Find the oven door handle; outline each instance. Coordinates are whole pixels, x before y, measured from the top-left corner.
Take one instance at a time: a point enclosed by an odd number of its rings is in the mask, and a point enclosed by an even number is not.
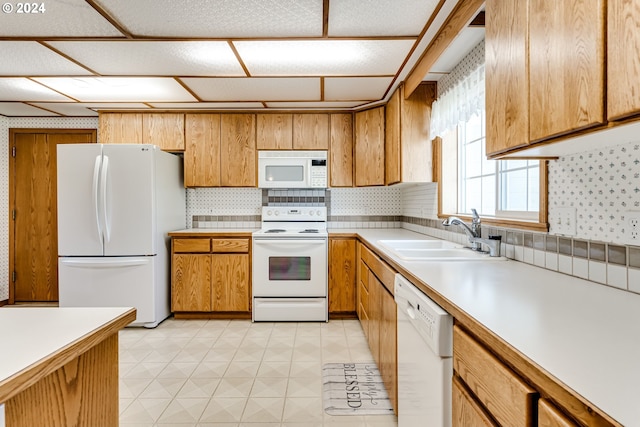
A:
[[[308,245],[323,245],[327,244],[327,240],[325,239],[310,240],[296,239],[287,240],[281,239],[257,239],[253,239],[254,244],[263,245],[273,245],[271,244],[280,245],[299,245],[303,244]]]

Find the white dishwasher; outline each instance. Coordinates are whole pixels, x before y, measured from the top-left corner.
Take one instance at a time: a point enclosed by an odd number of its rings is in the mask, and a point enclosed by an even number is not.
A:
[[[452,339],[453,317],[440,307],[400,274],[395,275],[395,300],[397,305],[398,361],[398,427],[451,427],[452,347]]]

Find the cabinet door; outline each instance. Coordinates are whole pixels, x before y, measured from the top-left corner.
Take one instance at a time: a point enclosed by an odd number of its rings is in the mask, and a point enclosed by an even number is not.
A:
[[[384,289],[381,288],[381,296],[380,300],[381,312],[380,335],[380,356],[379,367],[384,384],[395,412],[398,413],[397,390],[398,386],[397,377],[397,307],[393,296]]]
[[[384,185],[385,181],[385,170],[384,157],[385,153],[384,132],[384,107],[379,107],[354,114],[355,116],[355,158],[356,186],[365,186]]]
[[[433,181],[432,166],[432,155],[430,135],[431,106],[436,95],[436,83],[422,83],[414,91],[409,98],[404,99],[404,86],[401,87],[401,98],[400,123],[401,127],[400,144],[400,182],[429,182]]]
[[[221,114],[221,185],[225,187],[254,187],[257,185],[256,174],[257,170],[256,163],[256,147],[255,114]]]
[[[353,115],[349,113],[342,113],[340,114],[330,114],[330,156],[329,163],[330,187],[353,187]]]
[[[486,154],[495,154],[517,147],[526,146],[529,142],[529,91],[528,22],[528,0],[486,0],[485,52],[486,122]]]
[[[143,135],[142,139],[143,143],[157,145],[163,150],[168,151],[184,151],[185,147],[185,141],[184,114],[176,113],[151,113],[149,114],[143,114]]]
[[[329,277],[328,282],[329,298],[329,314],[336,313],[354,313],[356,310],[356,239],[343,239],[331,238],[329,241]]]
[[[329,146],[329,118],[328,114],[293,114],[293,149],[300,150],[328,150]]]
[[[136,113],[99,113],[99,142],[107,144],[120,143],[136,144],[143,143],[142,130],[142,114]]]
[[[530,0],[529,51],[530,67],[530,140],[535,141],[604,123],[604,28],[605,6],[604,0],[568,0],[562,1]]]
[[[617,0],[608,0],[607,27],[608,31],[607,62],[607,113],[610,120],[622,118],[640,112],[640,61],[640,5],[639,1]]]
[[[386,106],[385,111],[385,184],[388,185],[401,182],[401,157],[400,153],[401,123],[400,112],[401,114],[401,91],[399,87],[393,94]]]
[[[213,311],[236,312],[248,312],[250,300],[249,267],[249,254],[213,254],[212,281],[211,304]]]
[[[211,311],[211,254],[174,254],[172,266],[172,311],[203,312]]]
[[[220,186],[220,114],[186,114],[185,119],[185,137],[186,143],[184,155],[184,183],[185,187],[213,187]]]
[[[292,114],[256,114],[257,126],[257,149],[262,150],[291,150],[293,147],[293,118]]]
[[[373,273],[369,270],[369,300],[368,305],[369,309],[368,313],[369,319],[369,334],[368,338],[369,346],[377,366],[380,366],[380,333],[382,321],[382,293],[384,289],[382,284]]]
[[[452,427],[467,427],[471,426],[478,427],[497,427],[497,425],[479,404],[475,400],[469,393],[457,377],[454,376],[452,386]]]

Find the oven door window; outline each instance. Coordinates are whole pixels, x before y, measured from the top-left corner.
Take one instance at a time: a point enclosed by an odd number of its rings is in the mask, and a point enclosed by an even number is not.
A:
[[[269,281],[282,281],[286,280],[299,281],[309,281],[311,278],[311,258],[302,256],[287,256],[283,257],[269,257]]]
[[[265,167],[265,177],[266,181],[273,182],[304,182],[304,166],[300,165],[269,165]]]

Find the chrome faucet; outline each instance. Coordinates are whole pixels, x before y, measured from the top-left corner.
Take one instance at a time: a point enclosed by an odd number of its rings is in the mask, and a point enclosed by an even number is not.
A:
[[[500,236],[491,236],[487,239],[481,238],[481,220],[476,210],[477,209],[471,209],[472,213],[472,221],[471,226],[468,225],[458,217],[454,216],[449,217],[442,222],[442,225],[446,226],[457,225],[461,226],[468,238],[471,245],[471,249],[477,251],[482,251],[482,244],[486,245],[489,249],[488,251],[490,256],[495,257],[500,256],[500,246],[501,240]]]

